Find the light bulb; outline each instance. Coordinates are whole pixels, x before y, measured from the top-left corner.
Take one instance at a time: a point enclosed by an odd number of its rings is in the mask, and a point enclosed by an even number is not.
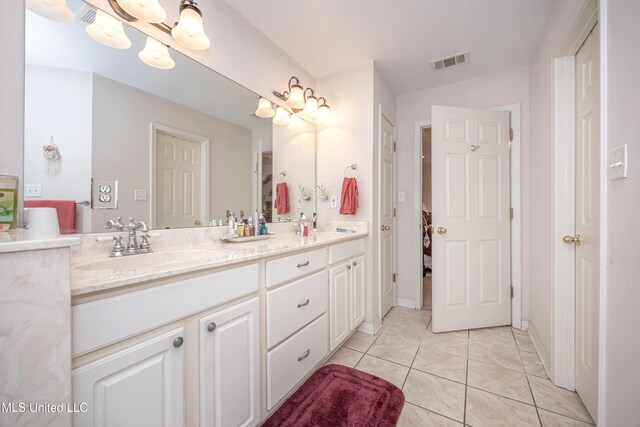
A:
[[[326,103],[319,106],[319,120],[324,123],[326,123],[330,121],[332,116],[331,115],[331,111],[329,106]]]
[[[210,41],[204,31],[202,17],[199,9],[192,6],[186,6],[181,10],[180,19],[177,25],[172,29],[171,34],[176,41],[185,47],[196,50],[204,50],[210,48]]]
[[[26,0],[26,7],[39,15],[52,20],[62,22],[73,22],[75,18],[74,14],[69,8],[65,0]]]
[[[128,13],[139,20],[148,22],[149,23],[162,23],[166,18],[166,12],[159,3],[158,0],[118,0],[118,4]]]
[[[289,96],[286,102],[289,107],[296,110],[301,110],[305,108],[304,91],[303,87],[297,84],[293,84],[291,88]]]
[[[122,22],[105,13],[100,10],[97,10],[94,22],[86,27],[86,32],[95,40],[107,46],[118,49],[126,49],[131,47],[131,41],[125,33]]]
[[[259,98],[258,107],[255,113],[257,117],[264,118],[272,118],[276,114],[270,101],[265,98],[261,97]]]
[[[298,115],[292,114],[294,115],[291,115],[290,121],[288,125],[288,129],[291,130],[296,128],[301,125],[302,121],[302,120]]]
[[[276,111],[275,116],[273,119],[273,123],[279,125],[288,125],[290,120],[289,113],[287,110],[282,107],[277,107]]]
[[[310,117],[315,118],[318,114],[318,99],[314,96],[312,95],[306,98],[305,113],[309,115]]]
[[[138,53],[138,57],[147,65],[160,69],[171,69],[175,67],[175,62],[171,57],[169,53],[168,47],[157,40],[148,36],[145,47],[143,50]]]

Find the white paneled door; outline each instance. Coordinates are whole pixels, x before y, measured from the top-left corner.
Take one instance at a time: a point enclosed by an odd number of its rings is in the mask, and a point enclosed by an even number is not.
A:
[[[502,112],[438,106],[432,106],[432,193],[434,237],[432,253],[433,331],[438,332],[506,325],[511,323],[510,246],[510,207],[509,112]]]
[[[575,236],[565,236],[565,242],[576,246],[575,285],[575,322],[576,390],[594,419],[597,419],[598,381],[599,273],[599,221],[600,199],[599,185],[600,145],[599,136],[600,132],[599,109],[600,98],[599,89],[599,51],[598,28],[597,26],[576,55],[576,197]]]
[[[395,265],[394,244],[394,156],[394,127],[387,119],[381,116],[381,126],[379,160],[379,216],[380,220],[379,243],[379,275],[381,294],[381,318],[394,306],[394,275],[393,270]]]
[[[155,145],[155,174],[154,181],[155,219],[154,228],[174,228],[193,227],[200,224],[207,219],[202,217],[202,151],[202,144],[182,137],[161,131],[157,131]]]

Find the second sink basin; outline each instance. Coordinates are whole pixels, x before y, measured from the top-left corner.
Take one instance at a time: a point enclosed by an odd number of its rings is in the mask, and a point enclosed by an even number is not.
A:
[[[191,262],[201,262],[209,259],[213,261],[216,259],[209,250],[201,249],[197,250],[186,250],[163,252],[154,252],[146,254],[142,254],[110,258],[85,264],[78,265],[73,268],[85,271],[118,270],[124,270],[154,266],[161,266],[171,264]]]

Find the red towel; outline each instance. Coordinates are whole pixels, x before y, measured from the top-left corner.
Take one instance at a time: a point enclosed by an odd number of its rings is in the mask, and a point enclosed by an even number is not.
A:
[[[60,231],[61,234],[70,234],[75,233],[75,217],[76,205],[74,200],[24,200],[24,208],[34,208],[41,207],[56,208]]]
[[[276,197],[274,205],[277,211],[277,214],[281,215],[290,212],[290,208],[289,193],[287,183],[283,182],[284,183],[278,183],[276,187]]]
[[[345,215],[356,215],[357,209],[359,208],[358,195],[358,191],[357,182],[355,178],[348,178],[344,177],[341,198],[340,214]]]

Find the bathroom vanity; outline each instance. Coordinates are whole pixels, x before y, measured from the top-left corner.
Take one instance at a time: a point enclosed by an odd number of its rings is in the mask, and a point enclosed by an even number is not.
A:
[[[264,419],[346,340],[365,319],[365,240],[368,234],[365,226],[353,234],[322,231],[303,238],[292,233],[274,236],[270,240],[229,245],[212,239],[192,242],[188,247],[115,260],[103,255],[103,264],[96,263],[94,256],[72,258],[71,276],[72,310],[72,386],[74,403],[87,402],[91,410],[74,414],[74,426],[115,425],[121,426],[158,425],[217,426],[256,425]],[[173,262],[154,265],[145,260],[164,253],[192,255]],[[95,234],[71,252],[77,255],[105,245],[93,244]],[[165,234],[180,232],[168,229]]]

